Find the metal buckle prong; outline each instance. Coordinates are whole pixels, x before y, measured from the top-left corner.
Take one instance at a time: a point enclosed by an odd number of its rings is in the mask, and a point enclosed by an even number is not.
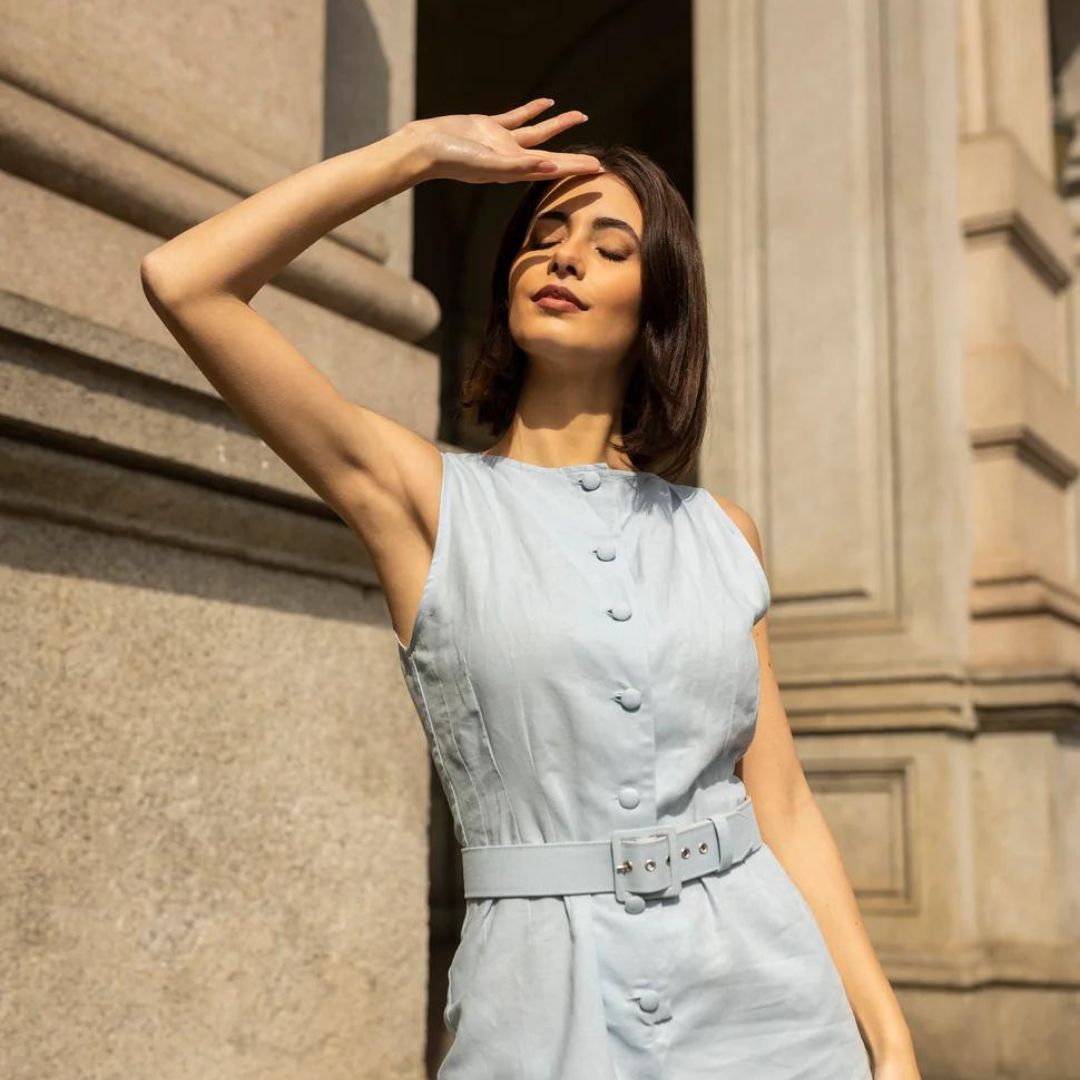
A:
[[[614,874],[614,891],[617,902],[624,903],[630,893],[652,896],[657,898],[675,896],[681,891],[682,879],[675,860],[678,852],[677,842],[678,828],[674,826],[644,826],[644,827],[613,830],[611,836],[612,858]],[[657,867],[656,859],[650,856],[639,866],[632,857],[639,853],[631,850],[635,845],[623,842],[649,840],[666,840],[666,853],[662,869]],[[657,883],[645,888],[632,887],[631,878],[636,886],[639,878],[656,873],[658,869]]]

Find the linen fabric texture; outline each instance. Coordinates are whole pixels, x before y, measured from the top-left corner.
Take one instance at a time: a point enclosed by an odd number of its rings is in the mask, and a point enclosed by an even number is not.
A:
[[[754,737],[759,695],[759,666],[751,629],[771,604],[768,579],[751,545],[707,490],[599,463],[550,468],[490,454],[443,452],[438,532],[411,639],[397,644],[401,667],[463,846],[606,839],[616,828],[689,824],[734,807],[748,796],[733,768]],[[443,1080],[871,1080],[869,1058],[841,981],[811,909],[766,842],[740,863],[686,883],[674,898],[630,897],[624,905],[612,893],[469,899],[450,968],[444,1022],[454,1038],[437,1074]]]

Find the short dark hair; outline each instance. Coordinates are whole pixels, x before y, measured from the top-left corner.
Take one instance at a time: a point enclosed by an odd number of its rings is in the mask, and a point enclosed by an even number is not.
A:
[[[706,290],[703,261],[690,210],[664,170],[646,154],[629,146],[576,143],[559,151],[597,156],[605,170],[621,178],[635,194],[643,211],[641,313],[638,337],[632,349],[637,355],[622,406],[621,445],[612,442],[613,449],[626,453],[635,468],[656,472],[668,479],[678,478],[693,464],[702,441],[707,412],[709,358]],[[476,407],[476,421],[489,425],[496,438],[507,429],[515,413],[528,359],[510,334],[508,284],[511,265],[519,253],[534,211],[559,178],[531,182],[507,224],[498,249],[491,281],[491,303],[488,322],[478,353],[467,365],[459,395],[459,406]]]

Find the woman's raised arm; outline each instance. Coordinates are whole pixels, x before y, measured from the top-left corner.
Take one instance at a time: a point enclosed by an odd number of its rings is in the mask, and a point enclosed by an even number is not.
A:
[[[528,149],[586,118],[571,111],[527,126],[551,101],[540,98],[500,115],[464,114],[411,121],[381,140],[327,159],[279,181],[180,234],[149,253],[140,265],[144,293],[164,324],[234,412],[356,532],[369,551],[381,579],[398,635],[406,641],[433,549],[442,461],[433,443],[390,418],[347,398],[277,329],[248,305],[265,283],[328,231],[422,180],[441,178],[477,183],[527,181],[601,170],[595,156]]]
[[[466,114],[411,121],[385,138],[319,162],[281,180],[191,228],[147,254],[140,266],[144,291],[158,316],[231,408],[280,457],[342,516],[375,491],[380,505],[393,500],[416,512],[411,480],[417,460],[433,456],[431,442],[361,404],[348,401],[284,335],[249,306],[250,299],[271,278],[323,235],[382,201],[426,179],[445,178],[473,182],[511,182],[597,171],[600,162],[590,156],[527,149],[580,121],[581,113],[569,112],[530,126],[521,126],[548,107],[549,99],[539,99],[497,116]]]
[[[374,433],[370,411],[346,399],[280,331],[250,307],[248,301],[269,280],[310,245],[342,223],[427,177],[431,162],[422,143],[406,126],[384,139],[315,164],[272,185],[181,234],[147,254],[140,266],[146,298],[174,337],[235,413],[324,499],[342,515],[368,465],[375,472],[389,464],[377,452],[386,430]]]

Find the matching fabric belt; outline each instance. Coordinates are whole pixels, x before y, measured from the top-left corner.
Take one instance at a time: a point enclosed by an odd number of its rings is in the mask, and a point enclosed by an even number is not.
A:
[[[620,903],[633,894],[654,898],[678,895],[683,882],[728,869],[761,846],[762,840],[750,797],[732,809],[682,827],[653,825],[614,830],[606,840],[465,847],[461,848],[465,898],[530,897],[612,892]]]

